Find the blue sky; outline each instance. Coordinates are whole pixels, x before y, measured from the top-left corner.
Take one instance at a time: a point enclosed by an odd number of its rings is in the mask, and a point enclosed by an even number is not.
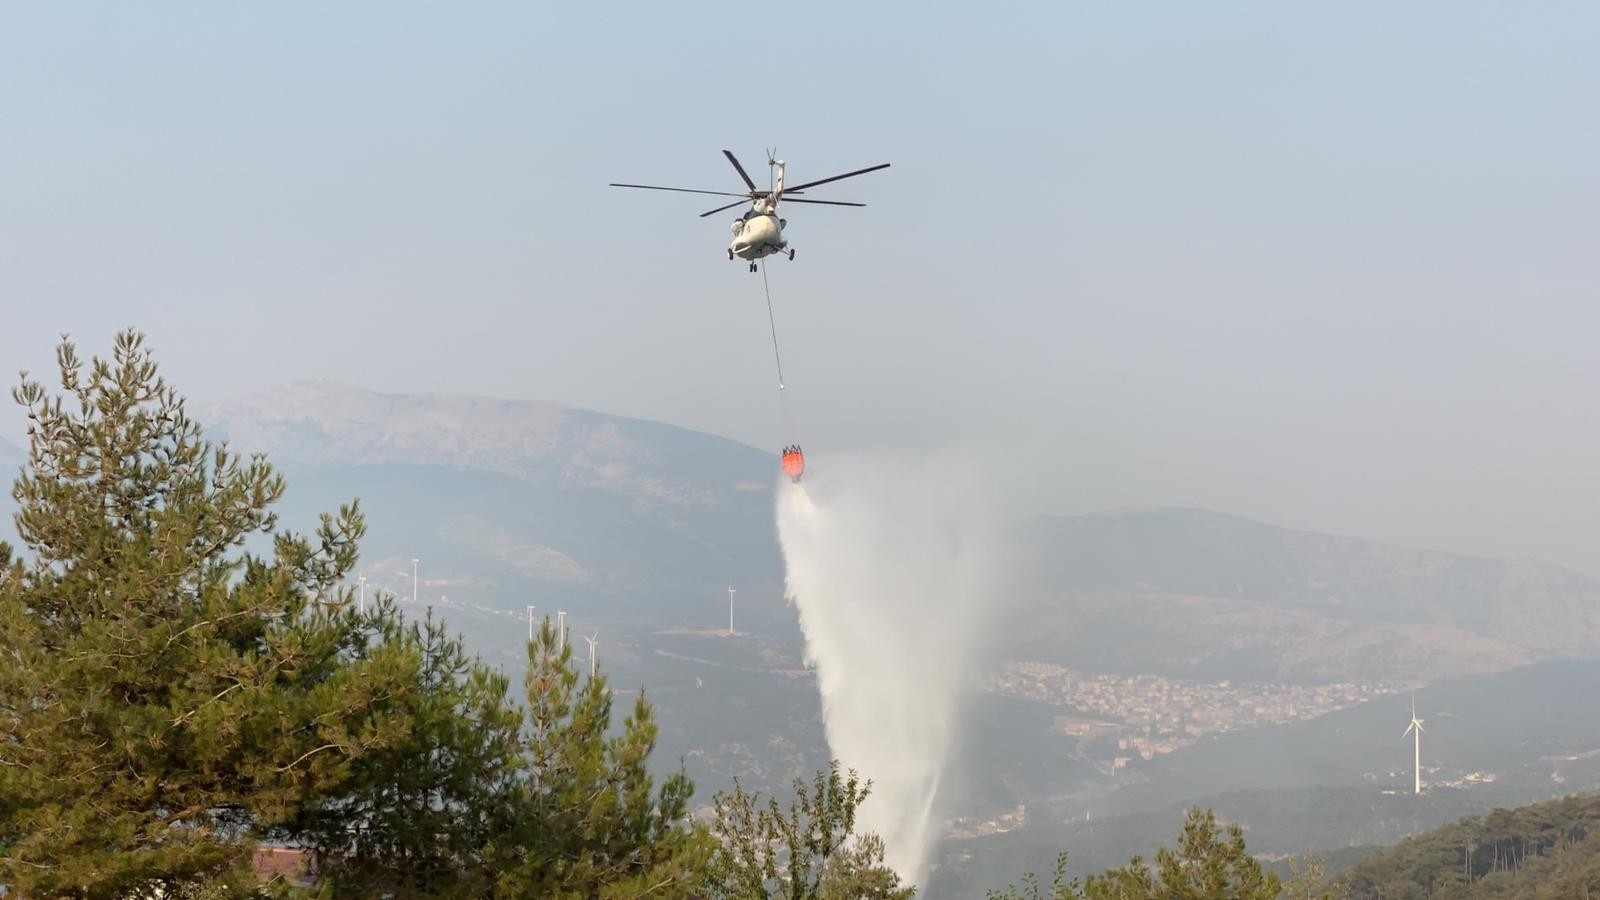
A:
[[[1064,512],[1122,504],[1185,503],[1425,546],[1553,558],[1600,572],[1600,425],[1595,424],[1600,115],[1600,9],[1590,4],[822,4],[147,4],[0,5],[0,364],[46,371],[58,333],[99,351],[124,324],[145,329],[180,388],[215,400],[305,377],[332,377],[387,391],[455,391],[553,400],[683,424],[765,446],[781,444],[760,281],[726,259],[727,219],[694,197],[613,190],[611,180],[731,190],[738,182],[718,151],[731,148],[752,167],[773,144],[799,181],[886,161],[894,168],[818,190],[816,197],[868,202],[867,209],[790,208],[795,260],[770,266],[793,412],[808,448],[974,443],[1036,508]]]

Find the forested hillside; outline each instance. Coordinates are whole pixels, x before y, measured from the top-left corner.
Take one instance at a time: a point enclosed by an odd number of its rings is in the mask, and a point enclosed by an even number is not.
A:
[[[1430,897],[1483,898],[1544,898],[1566,900],[1600,897],[1600,795],[1582,795],[1511,809],[1500,809],[1407,839],[1365,859],[1339,880],[1339,895],[1354,900],[1410,900]]]

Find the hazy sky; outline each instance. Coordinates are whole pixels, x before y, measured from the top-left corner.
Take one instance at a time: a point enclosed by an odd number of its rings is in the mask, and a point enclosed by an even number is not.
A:
[[[739,183],[718,152],[731,147],[752,167],[773,144],[799,181],[886,161],[894,167],[812,195],[870,203],[866,209],[790,208],[796,262],[773,261],[771,276],[799,437],[814,454],[848,446],[976,442],[1038,509],[1065,512],[1123,504],[1184,503],[1428,547],[1553,558],[1600,574],[1600,295],[1600,7],[1587,3],[1258,4],[270,4],[0,4],[0,367],[46,370],[59,332],[101,352],[120,325],[145,329],[180,388],[207,401],[319,375],[388,391],[449,391],[544,399],[673,422],[775,448],[782,442],[760,280],[724,257],[732,213],[697,219],[713,198],[608,189],[614,179],[729,191]]]

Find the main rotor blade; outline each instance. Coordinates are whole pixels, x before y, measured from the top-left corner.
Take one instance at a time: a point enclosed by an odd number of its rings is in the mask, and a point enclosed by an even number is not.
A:
[[[736,158],[729,150],[723,150],[724,154],[734,167],[749,189],[753,192],[758,190],[756,185]]]
[[[629,188],[648,189],[667,191],[727,196],[745,197],[748,195],[726,192],[712,191],[634,184],[610,183],[610,186]]]
[[[887,163],[855,171],[785,188],[785,194],[792,190],[800,190],[875,171],[887,168],[891,165]]]
[[[705,217],[729,209],[740,206],[749,201],[745,199],[700,214],[700,217]]]
[[[786,196],[782,198],[782,203],[797,203],[854,207],[863,207],[867,204],[861,203],[834,201],[822,201],[792,198]],[[785,194],[789,193],[785,190]]]

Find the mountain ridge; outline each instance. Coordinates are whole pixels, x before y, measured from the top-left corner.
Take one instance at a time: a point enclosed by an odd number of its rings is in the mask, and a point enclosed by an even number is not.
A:
[[[1427,619],[1409,618],[1391,602],[1395,593],[1429,595],[1436,603],[1470,601],[1491,581],[1520,589],[1567,594],[1581,592],[1591,615],[1600,609],[1600,580],[1549,561],[1479,556],[1398,545],[1370,539],[1275,525],[1237,515],[1187,507],[1103,511],[1045,520],[1045,526],[1067,531],[1051,537],[1084,539],[1063,542],[1077,553],[1056,557],[1055,578],[1082,587],[1146,588],[1206,596],[1256,596],[1275,593],[1293,608],[1355,608],[1395,624],[1431,624]],[[1351,573],[1364,569],[1388,570],[1386,578],[1358,578]],[[1185,544],[1201,544],[1206,554],[1179,552]],[[1246,561],[1259,567],[1256,572],[1242,573]],[[1592,618],[1591,627],[1600,628],[1600,618]],[[1133,532],[1136,541],[1118,539]]]
[[[667,615],[661,598],[698,596],[736,580],[781,605],[783,575],[771,505],[779,476],[774,456],[733,440],[651,420],[614,416],[557,403],[446,394],[382,393],[338,382],[305,381],[196,410],[209,433],[244,451],[263,451],[291,477],[286,522],[361,495],[372,525],[368,559],[430,557],[435,570],[455,565],[463,578],[492,571],[476,601],[510,603],[513,595],[604,596],[641,614]],[[1419,681],[1503,669],[1558,656],[1592,656],[1600,640],[1600,581],[1551,563],[1460,555],[1290,527],[1195,507],[1147,505],[1028,520],[1016,537],[1028,560],[1023,604],[1037,626],[1005,652],[1013,656],[1111,672],[1139,670],[1190,679]]]
[[[1202,620],[1215,613],[1236,629],[1252,627],[1252,617],[1274,634],[1310,636],[1325,648],[1269,646],[1275,641],[1248,641],[1236,650],[1274,657],[1275,670],[1332,676],[1321,649],[1364,655],[1373,663],[1396,656],[1407,640],[1432,649],[1447,674],[1517,665],[1560,654],[1587,655],[1600,640],[1600,581],[1546,561],[1471,556],[1272,524],[1243,516],[1184,506],[1140,506],[1034,519],[1023,532],[1037,589],[1049,605],[1067,604],[1077,614],[1101,608],[1112,618],[1152,604],[1176,621]],[[778,476],[773,455],[729,439],[649,420],[614,416],[556,403],[447,394],[386,394],[337,382],[299,381],[275,390],[219,405],[202,414],[237,446],[266,451],[275,461],[321,467],[436,466],[508,476],[535,488],[541,501],[591,522],[596,541],[608,530],[604,516],[641,526],[631,515],[657,516],[656,525],[713,553],[737,534],[747,554],[753,532],[767,545],[758,552],[771,583],[783,582],[769,505]],[[529,543],[551,574],[578,581],[595,568],[554,537]],[[458,509],[453,518],[512,554],[520,536],[491,522],[465,520]],[[582,496],[626,499],[626,509],[577,508]]]
[[[563,403],[448,392],[412,393],[378,391],[343,382],[320,379],[302,379],[240,398],[195,407],[210,433],[269,454],[271,458],[304,463],[366,465],[394,462],[427,465],[441,464],[522,476],[529,474],[484,452],[463,451],[456,447],[406,445],[400,438],[413,436],[404,431],[380,434],[375,455],[356,456],[360,445],[346,440],[361,427],[402,421],[404,409],[437,420],[442,412],[535,413],[520,448],[507,442],[516,434],[502,427],[476,432],[478,438],[488,435],[500,454],[520,453],[531,460],[547,456],[557,449],[550,435],[563,416],[590,417],[609,423],[655,429],[731,447],[774,461],[777,455],[729,437],[651,419],[607,413]],[[1330,540],[1445,559],[1486,561],[1506,565],[1529,565],[1560,572],[1600,585],[1600,581],[1545,558],[1466,554],[1420,546],[1395,544],[1358,536],[1281,524],[1235,513],[1178,504],[1158,505],[1147,504],[1115,507],[1074,515],[1044,515],[1036,518],[1045,523],[1084,522],[1152,516],[1177,516],[1282,533],[1303,541]],[[331,401],[388,406],[381,416],[354,421],[327,414],[306,415]],[[290,439],[298,422],[319,426],[323,440],[338,442],[317,452]],[[405,457],[406,452],[424,454],[423,458]],[[296,412],[281,412],[286,403]]]
[[[450,596],[482,605],[510,607],[528,597],[592,608],[603,606],[670,625],[690,597],[721,589],[737,577],[753,601],[757,585],[782,582],[771,503],[778,475],[777,457],[737,442],[668,424],[596,412],[558,403],[447,394],[382,393],[338,382],[300,381],[248,397],[194,408],[208,435],[242,452],[264,452],[290,480],[283,519],[294,522],[358,496],[369,515],[365,559],[378,561],[390,588],[405,584],[393,560],[424,556],[438,579],[456,582]]]
[[[22,465],[27,460],[27,454],[24,449],[0,437],[0,467],[10,468]]]
[[[475,414],[478,424],[494,423],[495,427],[477,433],[480,439],[487,436],[498,451],[538,457],[554,449],[548,441],[564,416],[594,417],[621,425],[668,430],[683,435],[710,439],[757,453],[767,452],[734,439],[651,419],[609,413],[554,401],[515,399],[460,393],[404,393],[377,391],[349,383],[319,379],[301,379],[239,398],[194,406],[199,419],[226,432],[241,431],[240,437],[252,443],[273,443],[267,452],[288,453],[288,457],[299,461],[376,463],[372,458],[339,457],[352,452],[358,444],[338,443],[312,458],[305,455],[308,447],[291,442],[286,431],[296,424],[316,426],[324,439],[348,440],[360,427],[385,426],[390,445],[379,444],[375,449],[392,451],[425,449],[392,442],[416,435],[396,426],[409,421],[408,416],[436,421],[448,415]],[[502,418],[509,413],[521,418],[520,430],[488,417]],[[437,458],[424,460],[412,459],[383,461],[438,462]],[[431,448],[437,455],[452,448],[435,446]]]
[[[1210,518],[1259,526],[1308,537],[1329,537],[1419,553],[1430,553],[1459,558],[1491,560],[1510,564],[1528,563],[1557,568],[1600,582],[1600,580],[1566,564],[1542,557],[1468,553],[1441,549],[1418,544],[1387,541],[1336,531],[1328,531],[1286,524],[1260,517],[1210,508],[1176,504],[1135,504],[1111,507],[1067,515],[1045,514],[1037,517],[1044,520],[1054,520],[1162,513],[1192,514]]]

